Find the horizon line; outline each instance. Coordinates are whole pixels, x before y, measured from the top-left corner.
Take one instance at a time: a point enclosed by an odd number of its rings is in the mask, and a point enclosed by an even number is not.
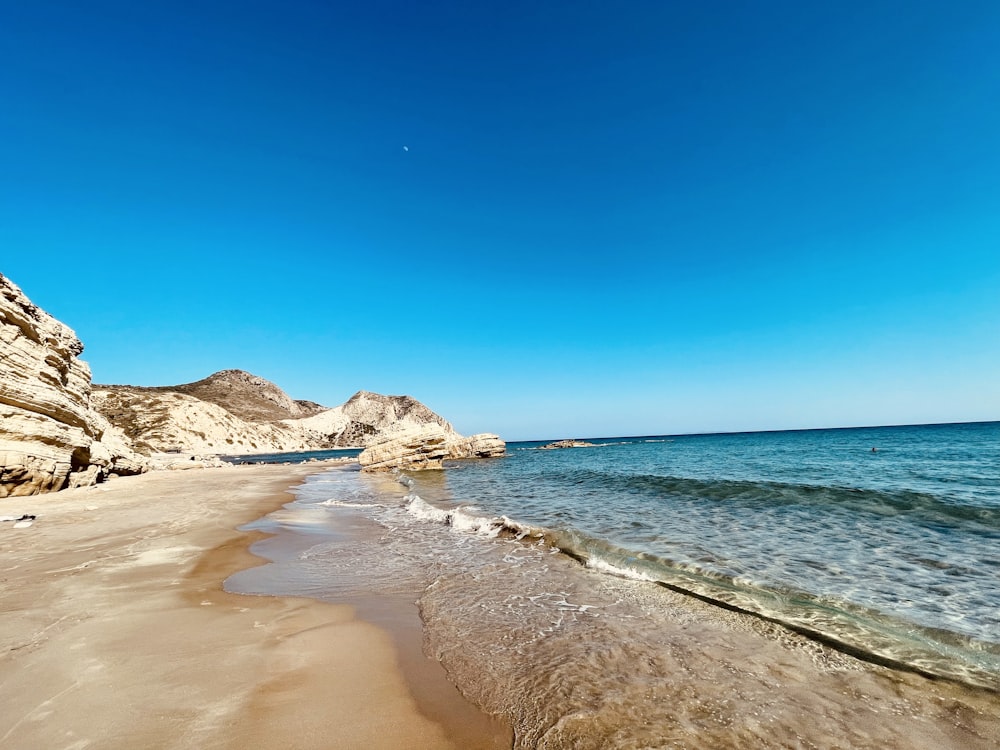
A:
[[[663,433],[638,435],[601,436],[570,438],[513,440],[507,442],[515,443],[550,442],[557,440],[573,439],[585,441],[594,440],[610,440],[710,436],[764,434],[773,433],[848,430],[877,429],[905,427],[924,427],[993,424],[1000,423],[1000,419],[947,422],[907,423],[880,425],[863,425],[828,427],[789,428],[773,429],[721,431],[677,433]]]

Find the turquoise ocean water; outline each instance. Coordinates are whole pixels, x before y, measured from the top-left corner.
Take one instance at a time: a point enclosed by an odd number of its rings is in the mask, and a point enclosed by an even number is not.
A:
[[[511,445],[512,459],[485,465],[463,464],[447,477],[452,496],[488,514],[502,514],[547,531],[555,543],[592,567],[620,575],[663,582],[774,617],[879,655],[937,672],[969,676],[978,671],[991,683],[1000,673],[1000,423],[971,424],[598,440],[603,447],[540,452],[536,443]]]
[[[336,469],[312,477],[297,490],[297,500],[273,525],[314,536],[284,566],[286,591],[334,600],[360,588],[373,593],[415,592],[427,633],[427,650],[446,665],[465,693],[488,710],[513,716],[527,747],[573,712],[557,708],[575,665],[592,664],[595,644],[620,644],[603,649],[601,670],[578,665],[604,704],[615,694],[615,717],[642,705],[644,722],[651,711],[645,674],[664,648],[654,645],[684,617],[676,602],[687,599],[706,610],[746,613],[762,626],[831,646],[840,655],[961,684],[1000,690],[1000,423],[596,439],[597,447],[541,451],[541,442],[508,444],[508,457],[452,463],[445,471],[374,477]],[[334,532],[348,522],[367,524],[370,533],[348,537]],[[234,589],[275,589],[235,578]],[[565,697],[574,706],[587,701],[579,696]]]

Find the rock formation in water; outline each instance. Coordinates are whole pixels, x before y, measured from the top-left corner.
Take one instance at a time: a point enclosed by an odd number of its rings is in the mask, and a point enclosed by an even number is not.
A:
[[[146,461],[129,447],[128,440],[91,407],[91,374],[88,364],[78,358],[84,347],[72,330],[33,304],[14,283],[0,274],[0,497],[34,494],[95,483],[113,474],[134,474],[146,469]]]
[[[550,450],[570,448],[591,447],[598,447],[598,445],[590,442],[572,439],[567,439],[550,443],[540,447],[539,450]]]
[[[375,472],[379,471],[441,469],[445,459],[455,459],[501,457],[506,454],[506,445],[497,435],[485,433],[464,437],[435,424],[427,424],[398,431],[389,432],[371,443],[358,457],[363,471]]]
[[[372,442],[358,457],[363,471],[387,471],[398,469],[422,470],[442,468],[444,459],[449,457],[448,433],[438,425],[430,425],[395,432],[381,437]]]
[[[449,458],[457,459],[476,458],[493,458],[506,456],[506,444],[498,435],[491,433],[480,433],[468,437],[454,436],[449,442]]]

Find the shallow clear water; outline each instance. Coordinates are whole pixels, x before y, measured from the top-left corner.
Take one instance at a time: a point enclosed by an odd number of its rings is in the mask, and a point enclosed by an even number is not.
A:
[[[254,464],[259,463],[268,464],[292,462],[306,462],[312,460],[322,460],[334,458],[356,458],[362,450],[358,448],[346,448],[344,449],[335,449],[319,450],[291,453],[265,453],[220,455],[219,458],[232,464]]]
[[[502,515],[549,532],[555,543],[593,567],[626,576],[662,581],[843,640],[849,644],[939,672],[956,666],[1000,673],[1000,423],[610,440],[600,447],[546,451],[532,444],[513,444],[505,461],[461,464],[448,471],[447,484],[453,502],[473,505],[475,514]]]
[[[512,722],[518,747],[812,746],[801,738],[815,735],[851,747],[986,746],[936,703],[913,702],[904,689],[866,681],[873,673],[849,656],[995,690],[1000,684],[1000,423],[987,424],[606,440],[600,447],[546,451],[533,444],[511,444],[504,459],[456,462],[445,471],[393,477],[338,470],[309,477],[292,504],[257,527],[296,532],[296,553],[269,575],[267,566],[235,576],[227,585],[234,590],[301,594],[338,601],[363,593],[414,594],[425,625],[426,648],[474,703]],[[924,720],[915,731],[900,716],[930,716],[940,709],[947,733],[935,736]]]

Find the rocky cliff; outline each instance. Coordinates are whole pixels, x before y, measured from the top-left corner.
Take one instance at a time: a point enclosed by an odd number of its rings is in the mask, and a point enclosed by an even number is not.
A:
[[[0,274],[0,497],[33,494],[93,483],[113,474],[142,472],[146,461],[129,448],[127,439],[90,407],[91,375],[88,364],[78,358],[84,347],[72,330],[33,304],[14,283]]]
[[[240,370],[225,370],[193,383],[169,386],[92,385],[89,366],[78,358],[84,347],[72,330],[32,304],[18,287],[0,274],[0,497],[37,493],[99,482],[113,475],[139,473],[157,465],[149,457],[158,453],[213,454],[251,454],[379,445],[372,469],[385,469],[404,464],[438,467],[442,459],[502,455],[506,446],[494,435],[460,436],[448,422],[411,396],[386,396],[361,390],[342,405],[331,410],[309,401],[293,400],[272,382]],[[433,452],[425,461],[415,456]]]

